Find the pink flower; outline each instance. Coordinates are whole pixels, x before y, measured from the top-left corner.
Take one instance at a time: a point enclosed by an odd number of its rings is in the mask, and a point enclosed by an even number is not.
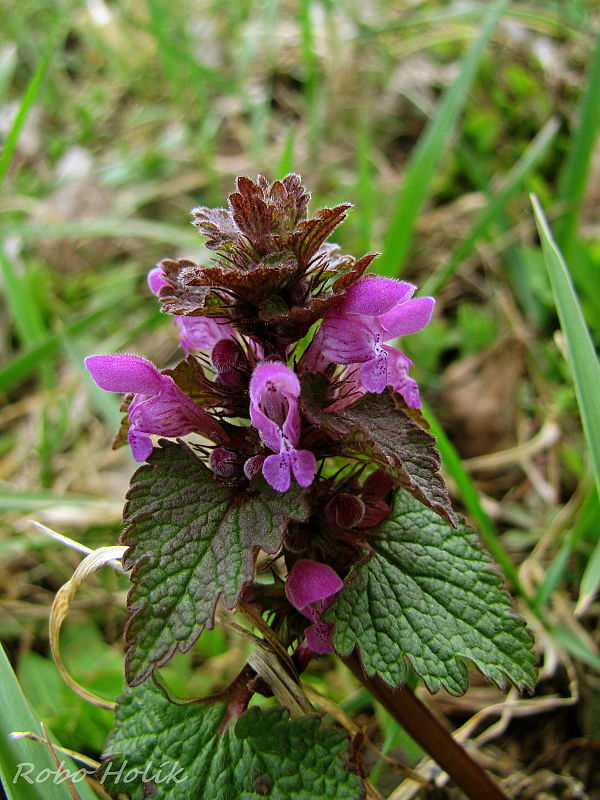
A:
[[[322,620],[321,615],[333,600],[334,595],[342,589],[343,582],[334,570],[326,564],[310,560],[299,560],[291,569],[286,581],[285,587],[286,595],[290,603],[302,614],[314,623],[305,629],[306,644],[314,653],[323,654],[333,651],[332,638],[333,624]]]
[[[372,392],[380,393],[389,385],[403,396],[409,408],[417,408],[421,406],[417,383],[408,376],[410,361],[402,352],[384,343],[398,337],[420,331],[427,325],[431,317],[435,301],[430,297],[411,299],[416,287],[409,283],[370,275],[351,286],[340,304],[326,315],[303,361],[303,369],[320,372],[330,363],[357,366],[356,393]]]
[[[297,400],[300,393],[300,384],[294,371],[281,362],[264,361],[257,365],[253,373],[249,384],[250,402],[250,418],[265,445],[275,453],[266,457],[262,465],[262,471],[265,478],[276,491],[285,492],[289,488],[292,473],[300,486],[304,487],[311,484],[316,470],[316,460],[312,451],[295,449],[300,437],[301,423]]]
[[[133,392],[134,396],[128,410],[130,422],[128,438],[135,460],[139,462],[145,461],[152,451],[153,447],[149,433],[173,438],[192,432],[197,432],[217,442],[225,442],[226,436],[218,422],[183,393],[169,376],[162,375],[152,363],[135,355],[114,354],[91,356],[85,359],[85,365],[100,388],[115,392]]]

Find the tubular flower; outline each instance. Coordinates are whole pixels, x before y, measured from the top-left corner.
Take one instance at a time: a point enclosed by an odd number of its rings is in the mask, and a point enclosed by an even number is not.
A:
[[[411,361],[400,351],[384,343],[396,338],[422,330],[430,320],[435,301],[430,297],[411,299],[416,287],[409,283],[376,276],[367,276],[349,288],[342,302],[326,315],[304,359],[303,368],[312,371],[322,371],[329,363],[358,366],[354,396],[366,392],[380,393],[389,385],[403,396],[409,408],[417,408],[421,406],[417,383],[407,375]]]
[[[312,483],[316,469],[316,460],[312,451],[295,449],[300,437],[301,422],[297,399],[300,393],[300,385],[297,377],[293,370],[281,362],[264,361],[254,369],[249,385],[250,403],[250,418],[253,425],[258,431],[263,443],[276,454],[265,457],[261,470],[265,478],[276,491],[285,492],[289,488],[292,473],[300,486],[306,487]]]
[[[150,362],[136,355],[114,354],[91,356],[85,359],[85,365],[100,388],[109,391],[135,393],[128,409],[130,424],[128,438],[134,458],[138,462],[146,461],[153,448],[149,433],[174,438],[194,431],[218,442],[223,442],[226,437],[220,425],[205,411],[182,392],[170,377],[164,375]]]
[[[343,582],[334,570],[326,564],[309,560],[300,560],[294,565],[287,578],[285,586],[286,595],[290,603],[302,614],[314,623],[305,629],[306,644],[314,653],[321,654],[333,652],[332,638],[333,624],[322,620],[321,615],[332,602],[334,595],[342,589]]]
[[[234,331],[227,319],[223,318],[204,316],[175,316],[174,321],[179,330],[180,342],[186,356],[193,350],[211,350],[218,340],[235,337]],[[169,285],[164,272],[159,266],[149,272],[147,278],[149,287],[154,294],[158,296],[162,287]]]

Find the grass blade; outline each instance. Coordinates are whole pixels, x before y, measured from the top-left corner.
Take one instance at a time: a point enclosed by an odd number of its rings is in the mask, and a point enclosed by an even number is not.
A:
[[[542,209],[537,198],[532,194],[532,203],[561,326],[565,338],[568,357],[574,378],[575,390],[585,437],[590,451],[593,475],[599,496],[600,490],[600,365],[564,259],[553,238]],[[587,596],[593,596],[600,586],[600,543],[599,539],[585,571],[582,580],[578,605],[586,601]]]
[[[136,237],[183,248],[193,253],[202,249],[202,242],[197,233],[191,230],[187,231],[177,226],[140,218],[120,219],[104,218],[100,219],[76,220],[53,223],[13,223],[0,229],[0,234],[14,233],[30,242],[40,239],[50,239],[97,238]]]
[[[591,62],[586,86],[581,96],[578,112],[579,124],[571,140],[559,179],[557,200],[565,204],[569,210],[559,221],[556,228],[556,239],[563,253],[568,256],[576,234],[584,198],[585,189],[590,170],[590,163],[600,127],[600,37],[598,37],[593,58]]]
[[[359,201],[357,205],[356,226],[359,234],[358,247],[359,252],[365,252],[371,249],[373,222],[375,184],[373,178],[373,166],[371,154],[372,133],[367,115],[363,115],[358,122],[357,157],[357,172],[356,194]]]
[[[6,174],[17,145],[20,133],[41,86],[53,56],[56,47],[56,43],[52,43],[31,80],[24,94],[18,111],[6,138],[5,145],[0,160],[0,182],[2,182]]]
[[[563,625],[553,627],[549,632],[553,639],[576,658],[592,667],[600,674],[600,656],[591,650],[577,635],[573,629]]]
[[[0,271],[2,275],[6,296],[16,330],[20,340],[27,347],[35,346],[44,335],[45,331],[41,316],[38,307],[28,295],[22,282],[4,248],[0,244]]]
[[[294,157],[295,131],[293,127],[290,127],[287,132],[281,156],[279,161],[277,174],[279,178],[282,178],[293,171],[294,167]]]
[[[486,18],[482,31],[466,53],[458,76],[444,94],[439,109],[428,125],[411,158],[402,188],[396,202],[384,242],[383,254],[378,264],[379,274],[393,276],[400,272],[406,260],[415,228],[417,218],[423,206],[439,163],[465,103],[488,42],[507,5],[507,0],[500,0],[493,4]]]
[[[16,356],[13,360],[0,370],[0,392],[6,392],[16,383],[38,368],[41,361],[48,362],[60,349],[62,345],[61,333],[48,333],[43,341],[20,355]],[[107,317],[118,309],[112,299],[109,304],[91,312],[82,318],[71,323],[64,329],[64,335],[76,336]]]
[[[74,800],[66,783],[53,783],[53,776],[57,767],[45,745],[26,739],[14,741],[9,738],[12,731],[30,731],[42,737],[44,733],[39,722],[35,717],[24,695],[2,647],[0,645],[0,707],[3,711],[0,717],[0,776],[8,800]],[[33,764],[30,780],[34,780],[44,770],[49,770],[50,777],[36,784],[27,782],[23,776],[13,784],[13,779],[18,773],[18,765]],[[81,800],[96,800],[96,795],[85,782],[79,781],[76,785]],[[61,755],[60,760],[64,762],[65,768],[74,773],[78,768],[73,762]]]
[[[600,585],[600,538],[589,559],[583,574],[580,587],[580,592],[575,611],[576,616],[583,613],[593,599]]]
[[[549,274],[560,323],[566,342],[568,357],[573,374],[576,395],[586,440],[590,451],[595,482],[600,495],[600,365],[567,267],[560,251],[553,238],[543,211],[536,196],[532,194],[531,199],[548,272]]]
[[[584,613],[593,599],[597,588],[600,583],[600,548],[597,544],[592,553],[583,572],[578,601],[574,613],[576,617]],[[584,536],[593,541],[593,537],[597,537],[600,529],[600,497],[592,488],[583,504],[578,526]]]
[[[316,158],[319,144],[319,135],[321,127],[320,90],[325,87],[319,87],[318,81],[317,58],[315,48],[312,13],[312,0],[301,0],[299,7],[299,20],[301,29],[302,57],[305,107],[308,123],[308,139],[309,151],[312,158]]]
[[[68,492],[60,493],[47,490],[22,490],[0,483],[0,510],[5,511],[30,512],[41,510],[56,506],[97,507],[101,509],[108,508],[112,505],[107,501],[91,495],[80,495]]]
[[[145,0],[148,13],[149,29],[155,39],[165,74],[177,94],[184,88],[194,87],[197,101],[201,102],[205,95],[204,89],[211,86],[225,93],[235,93],[235,85],[219,72],[205,65],[191,52],[189,38],[186,34],[186,29],[176,18],[172,4],[163,0]]]

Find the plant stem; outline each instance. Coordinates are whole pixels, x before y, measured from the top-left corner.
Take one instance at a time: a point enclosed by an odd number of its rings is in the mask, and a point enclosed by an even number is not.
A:
[[[470,800],[509,800],[506,794],[470,756],[465,749],[454,740],[451,735],[426,706],[412,691],[407,685],[394,690],[376,676],[368,677],[364,672],[358,656],[355,651],[343,660],[345,664],[369,691],[403,727],[406,731],[439,765],[465,793]]]

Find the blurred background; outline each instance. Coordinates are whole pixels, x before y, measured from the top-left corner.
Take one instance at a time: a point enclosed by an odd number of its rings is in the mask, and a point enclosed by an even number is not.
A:
[[[536,192],[569,267],[593,339],[600,338],[600,7],[597,0],[389,0],[237,0],[233,4],[207,0],[4,0],[0,40],[0,282],[0,636],[27,700],[63,744],[98,758],[113,716],[80,701],[63,682],[48,654],[47,617],[54,594],[82,557],[35,530],[32,518],[92,548],[118,542],[122,504],[134,464],[127,449],[109,449],[120,419],[119,398],[96,389],[82,366],[85,354],[119,351],[140,353],[164,368],[176,359],[177,335],[146,286],[145,273],[162,257],[210,258],[188,217],[196,205],[223,206],[238,174],[276,178],[297,170],[312,193],[311,209],[347,201],[356,204],[333,240],[358,257],[371,248],[383,253],[373,266],[382,274],[407,278],[438,299],[435,318],[425,331],[404,341],[444,457],[445,473],[457,505],[477,527],[536,636],[542,671],[536,697],[505,696],[476,677],[464,699],[442,693],[428,700],[476,748],[483,763],[504,779],[511,798],[599,798],[600,660],[599,647],[600,511],[564,341],[528,195]],[[126,580],[106,569],[78,594],[62,637],[63,656],[77,680],[108,699],[121,692]],[[378,786],[387,795],[403,782],[397,764],[420,765],[422,753],[335,660],[319,659],[309,680],[362,726],[386,758],[367,756]],[[219,630],[205,633],[192,651],[164,670],[173,689],[183,695],[205,694],[221,687],[243,659],[245,643]],[[405,783],[395,799],[417,796]]]

